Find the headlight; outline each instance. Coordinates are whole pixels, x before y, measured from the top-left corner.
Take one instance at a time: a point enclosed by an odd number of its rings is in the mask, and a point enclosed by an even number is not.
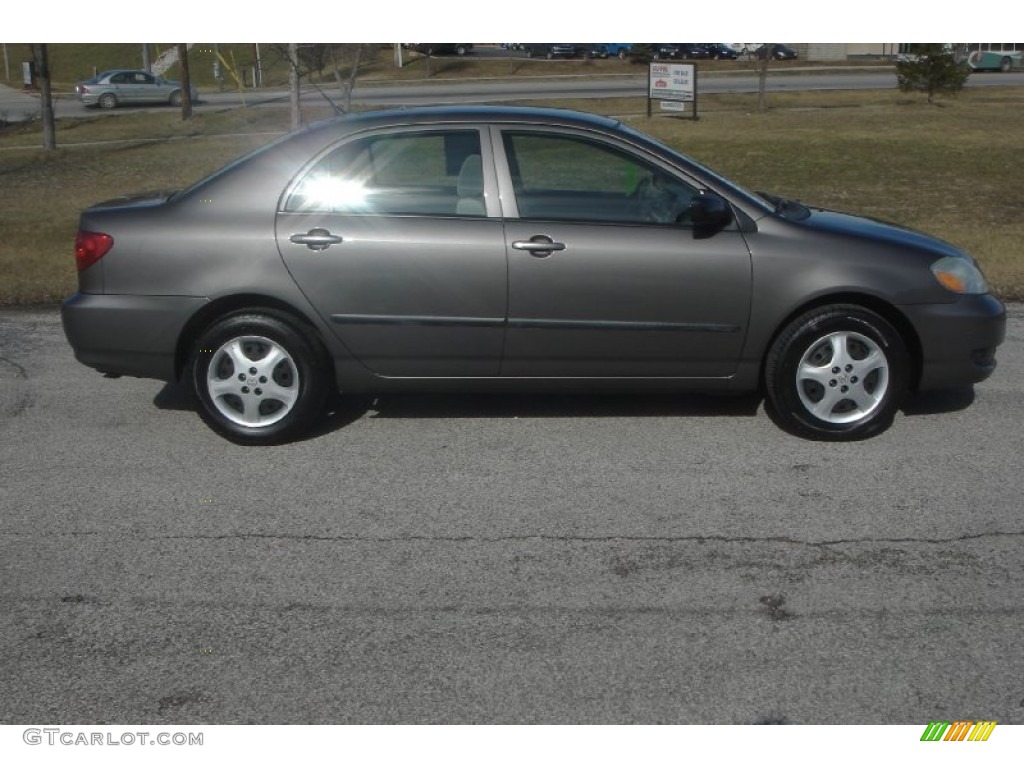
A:
[[[955,257],[943,257],[931,265],[931,269],[937,280],[947,289],[958,294],[983,294],[989,292],[989,288],[985,279],[980,270],[968,259]]]

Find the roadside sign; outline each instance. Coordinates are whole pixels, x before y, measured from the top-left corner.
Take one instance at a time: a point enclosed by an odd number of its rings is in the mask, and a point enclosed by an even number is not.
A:
[[[649,94],[649,99],[663,99],[673,101],[689,102],[695,100],[695,85],[696,81],[694,64],[670,64],[659,62],[650,63]]]
[[[669,112],[685,112],[687,104],[693,103],[693,119],[697,120],[697,73],[695,64],[679,64],[659,62],[650,62],[649,67],[648,108],[648,116],[651,116],[651,102],[659,99],[661,111]]]

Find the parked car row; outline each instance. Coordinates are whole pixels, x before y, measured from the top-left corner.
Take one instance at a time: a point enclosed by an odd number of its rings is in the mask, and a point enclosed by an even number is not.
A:
[[[791,60],[799,58],[797,52],[792,48],[783,44],[713,43],[645,43],[647,55],[656,60],[676,59],[693,60],[735,60],[744,55],[760,58],[768,56],[775,60]],[[502,46],[507,49],[525,52],[528,57],[559,58],[604,58],[615,57],[623,60],[640,55],[639,45],[623,43],[509,43]]]
[[[523,50],[528,58],[543,57],[548,59],[565,58],[608,58],[609,54],[607,45],[599,43],[531,43],[527,44],[519,44],[519,50]]]
[[[473,51],[474,44],[470,43],[429,43],[425,44],[419,43],[407,43],[402,45],[404,48],[427,55],[452,55],[463,56]]]

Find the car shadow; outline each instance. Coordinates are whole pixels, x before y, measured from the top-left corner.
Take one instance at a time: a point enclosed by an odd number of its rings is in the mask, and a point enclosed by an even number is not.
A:
[[[931,415],[956,412],[964,410],[971,406],[975,398],[975,390],[973,386],[967,386],[926,392],[915,393],[908,397],[901,408],[904,415],[908,416]]]
[[[373,397],[360,396],[340,397],[332,393],[328,398],[324,416],[309,433],[299,438],[298,442],[314,437],[321,436],[342,428],[364,416],[370,409],[373,404]],[[185,411],[198,412],[198,403],[190,388],[184,384],[173,382],[164,385],[153,399],[153,405],[162,410]]]
[[[599,393],[463,394],[440,393],[434,394],[330,395],[323,416],[309,432],[295,441],[300,442],[330,434],[362,418],[413,419],[615,418],[671,417],[755,417],[765,401],[760,394],[726,395],[659,393]],[[956,412],[968,408],[976,398],[973,386],[910,395],[900,409],[908,417]],[[166,383],[154,398],[153,404],[162,410],[197,411],[197,403],[189,388],[179,383]],[[788,430],[771,408],[766,405],[764,409],[769,418],[784,430]]]
[[[324,435],[364,417],[393,419],[440,418],[450,419],[493,418],[572,418],[577,417],[622,418],[678,416],[755,416],[763,399],[758,395],[714,395],[661,393],[511,394],[443,394],[332,395],[328,400],[325,417],[308,436]],[[153,404],[162,410],[197,411],[198,404],[188,387],[179,383],[166,383],[154,397]]]
[[[572,418],[576,417],[621,418],[683,416],[755,416],[762,400],[760,396],[747,395],[743,396],[651,393],[521,394],[489,394],[389,394],[373,397],[368,408],[371,418]]]

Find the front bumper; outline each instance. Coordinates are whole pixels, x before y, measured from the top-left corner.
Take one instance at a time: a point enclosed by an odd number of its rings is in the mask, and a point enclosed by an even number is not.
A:
[[[172,381],[175,377],[175,353],[179,337],[187,321],[208,300],[200,297],[118,295],[75,293],[62,303],[62,320],[65,333],[78,361],[103,373],[135,376]]]
[[[922,364],[918,389],[923,391],[963,386],[979,382],[989,377],[996,368],[995,351],[1005,338],[1006,317],[1005,308],[999,300],[989,294],[977,296],[964,296],[949,304],[912,305],[900,307],[914,326],[921,344]]]

